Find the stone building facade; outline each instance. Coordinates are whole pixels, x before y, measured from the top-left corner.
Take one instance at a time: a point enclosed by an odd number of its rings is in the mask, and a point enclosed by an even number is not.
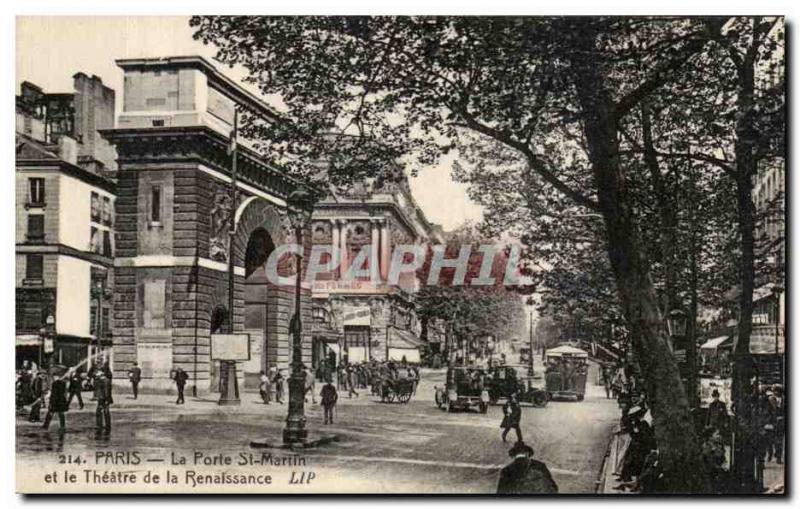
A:
[[[322,359],[355,362],[406,358],[410,363],[419,361],[422,327],[415,313],[413,295],[419,286],[414,272],[401,273],[396,285],[389,282],[390,263],[396,246],[443,242],[441,229],[429,222],[413,198],[405,178],[379,185],[372,181],[337,190],[316,206],[311,229],[314,246],[329,246],[333,253],[339,253],[338,268],[319,275],[313,285],[315,332],[313,361],[316,367]],[[343,277],[354,262],[369,275],[350,279]]]
[[[125,380],[124,374],[136,361],[143,370],[142,390],[159,391],[172,390],[171,373],[181,367],[200,393],[218,390],[218,363],[211,349],[212,334],[230,332],[238,333],[250,334],[250,360],[239,362],[240,387],[257,388],[259,371],[272,368],[287,370],[292,357],[288,323],[294,311],[294,286],[276,286],[265,277],[265,264],[276,249],[295,240],[286,215],[286,198],[298,184],[243,145],[237,149],[237,198],[233,205],[230,198],[232,177],[229,147],[234,108],[239,104],[275,122],[279,118],[269,107],[237,85],[200,57],[174,57],[170,58],[123,60],[117,62],[125,74],[124,107],[116,129],[102,132],[118,151],[117,250],[114,262],[115,284],[113,330],[115,379]],[[229,256],[234,260],[234,310],[228,312]],[[311,320],[310,287],[302,288],[302,316],[305,323]],[[290,257],[282,257],[278,266],[281,273],[294,273]],[[235,215],[235,232],[228,250],[229,220],[232,211]],[[304,339],[303,357],[311,360],[310,336]],[[306,232],[303,245],[311,248]]]
[[[98,77],[78,73],[73,76],[74,90],[69,93],[47,93],[33,83],[23,82],[16,103],[15,203],[16,209],[16,362],[19,367],[26,360],[42,366],[54,362],[71,366],[81,364],[86,370],[97,352],[110,356],[111,334],[110,326],[114,229],[113,214],[116,190],[112,177],[116,164],[113,148],[106,142],[99,140],[98,130],[114,126],[114,91],[104,86]]]

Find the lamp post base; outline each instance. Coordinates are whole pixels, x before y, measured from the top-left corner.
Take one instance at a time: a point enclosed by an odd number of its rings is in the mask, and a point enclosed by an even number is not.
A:
[[[286,426],[283,431],[283,443],[286,445],[304,445],[308,438],[308,431],[305,426],[306,420],[304,413],[305,381],[305,377],[300,370],[299,366],[295,366],[289,380],[289,401],[288,416],[286,420]]]
[[[236,371],[236,361],[220,361],[221,390],[220,397],[218,404],[221,406],[231,406],[240,405],[241,401],[239,395],[238,383]]]

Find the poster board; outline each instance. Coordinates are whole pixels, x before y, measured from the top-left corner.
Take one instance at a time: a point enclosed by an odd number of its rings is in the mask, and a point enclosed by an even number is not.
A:
[[[250,350],[250,334],[211,334],[211,360],[230,361],[245,361],[250,360],[251,353]]]

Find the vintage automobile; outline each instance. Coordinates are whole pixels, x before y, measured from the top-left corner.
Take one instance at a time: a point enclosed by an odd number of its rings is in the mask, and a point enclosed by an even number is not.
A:
[[[574,398],[580,401],[584,400],[588,365],[588,352],[569,345],[562,345],[546,351],[546,368],[545,373],[546,389],[551,399],[570,399]]]
[[[507,398],[516,393],[519,402],[527,402],[539,407],[545,407],[549,399],[547,391],[534,386],[534,377],[528,374],[532,371],[530,365],[499,365],[491,367],[485,385],[489,394],[490,403],[495,404],[502,398]]]
[[[435,402],[439,408],[446,408],[449,413],[458,410],[467,410],[472,407],[476,407],[482,413],[486,413],[489,405],[489,394],[484,386],[485,372],[480,367],[470,366],[456,366],[448,368],[445,387],[435,387]]]

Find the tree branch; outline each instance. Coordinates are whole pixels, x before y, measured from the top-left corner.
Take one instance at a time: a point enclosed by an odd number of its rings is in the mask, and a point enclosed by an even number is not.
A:
[[[687,60],[700,51],[708,41],[708,37],[700,37],[698,33],[698,37],[691,40],[687,43],[679,55],[667,61],[655,69],[650,76],[643,81],[633,90],[621,98],[616,104],[614,113],[616,118],[618,119],[625,115],[645,97],[668,81],[668,75],[677,70],[685,64]]]
[[[537,173],[547,182],[576,203],[595,211],[600,211],[599,203],[568,186],[550,171],[537,155],[525,144],[512,138],[510,134],[490,127],[480,122],[462,106],[455,111],[466,122],[463,126],[496,140],[516,150],[525,156],[530,168]]]

